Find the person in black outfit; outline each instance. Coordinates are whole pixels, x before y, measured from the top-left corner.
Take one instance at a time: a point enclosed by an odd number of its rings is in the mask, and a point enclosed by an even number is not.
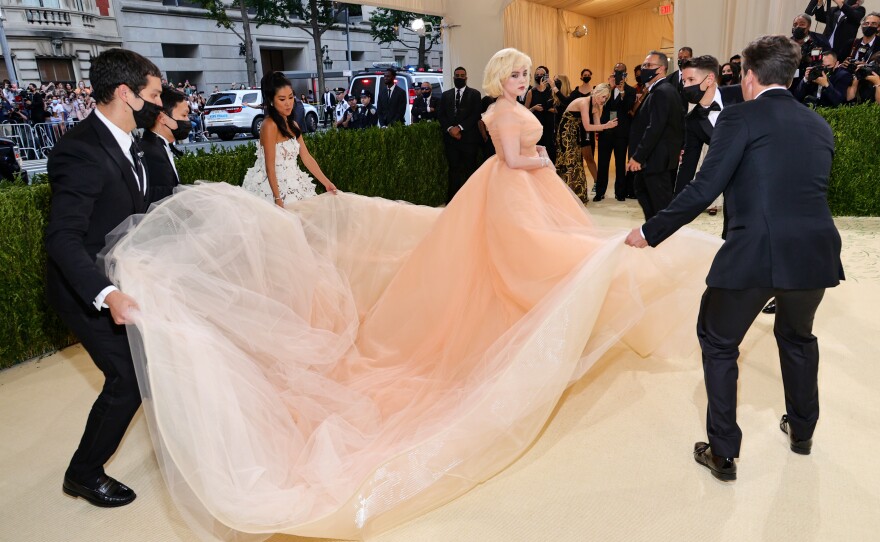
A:
[[[494,144],[486,126],[481,118],[478,122],[478,127],[482,140],[480,145],[482,162],[486,160],[490,157],[496,154]],[[480,110],[482,116],[497,99],[497,98],[487,95],[482,97]]]
[[[681,69],[682,65],[693,57],[693,51],[691,47],[683,47],[679,49],[677,57],[677,63],[678,69],[670,74],[666,76],[667,81],[675,87],[679,93],[683,110],[686,114],[688,107],[687,101],[681,96],[683,85]]]
[[[161,73],[153,63],[136,53],[122,49],[108,49],[92,60],[90,76],[97,109],[63,136],[49,156],[47,167],[52,194],[46,235],[47,265],[47,298],[63,321],[81,341],[84,347],[105,377],[104,386],[92,408],[80,443],[64,476],[63,491],[69,495],[83,498],[98,506],[109,507],[126,505],[135,499],[135,492],[105,474],[103,467],[116,450],[141,400],[124,324],[131,323],[129,312],[137,307],[135,300],[118,290],[108,279],[102,267],[96,264],[96,256],[104,247],[106,235],[129,216],[146,211],[149,180],[131,132],[136,127],[134,112],[142,109],[147,101],[161,107]]]
[[[843,104],[847,101],[847,91],[853,79],[853,74],[841,66],[834,51],[824,51],[822,58],[823,68],[813,67],[807,68],[793,95],[799,100],[808,104],[813,104],[824,107],[836,107]],[[823,73],[817,77],[813,72],[822,69]]]
[[[359,129],[364,129],[377,126],[378,118],[376,107],[372,105],[372,94],[368,91],[362,89],[360,97],[361,101],[359,109],[358,119],[355,127]]]
[[[828,40],[839,59],[845,59],[850,55],[851,47],[859,29],[860,24],[866,13],[865,7],[861,7],[865,0],[812,0],[805,11],[807,15],[814,15],[816,20],[825,24],[824,35]]]
[[[554,88],[550,81],[548,68],[539,65],[535,70],[534,79],[535,85],[527,91],[524,104],[536,117],[541,122],[543,129],[542,136],[538,143],[546,149],[549,157],[554,163],[556,159],[556,126],[555,117],[557,112],[554,97]]]
[[[145,129],[139,145],[144,154],[143,162],[148,172],[150,182],[147,191],[147,205],[155,203],[171,195],[174,189],[179,183],[179,178],[175,164],[175,156],[182,154],[174,145],[175,141],[186,140],[192,127],[188,117],[189,107],[184,94],[171,87],[163,87],[161,96],[162,108],[157,108],[151,104],[147,105],[137,114],[135,119],[138,124],[150,125]],[[142,122],[139,117],[145,117]]]
[[[477,168],[477,153],[481,140],[478,128],[481,112],[481,97],[480,92],[467,86],[467,71],[462,67],[456,67],[453,78],[454,87],[442,93],[438,111],[438,118],[443,134],[444,143],[449,169],[449,178],[447,202],[451,201],[456,193]]]
[[[607,189],[611,156],[614,155],[616,173],[614,189],[616,201],[626,201],[626,172],[627,150],[632,119],[628,113],[635,106],[636,96],[636,89],[627,84],[627,68],[625,64],[619,63],[614,66],[614,72],[607,82],[613,87],[611,96],[605,105],[599,122],[604,125],[614,118],[618,120],[618,126],[598,134],[598,162],[595,201],[601,201],[604,197]]]
[[[647,220],[667,206],[672,199],[676,173],[684,137],[684,116],[679,92],[665,79],[668,59],[664,53],[652,50],[643,62],[640,76],[647,94],[632,123],[627,170],[636,173],[634,180],[635,192]]]
[[[396,81],[397,71],[390,67],[385,73],[383,80],[385,88],[379,89],[378,108],[378,120],[380,126],[386,127],[396,123],[403,123],[405,119],[406,105],[407,100],[403,89],[396,85]]]
[[[832,48],[826,37],[818,33],[810,31],[812,24],[812,18],[806,14],[800,14],[794,18],[792,25],[792,40],[801,47],[801,61],[795,74],[789,90],[794,93],[798,86],[807,69],[814,61],[818,61],[822,52]]]
[[[432,96],[432,85],[428,82],[421,82],[419,89],[419,94],[414,100],[411,110],[412,123],[415,123],[423,121],[436,120],[439,99]]]
[[[767,36],[754,40],[743,52],[743,94],[747,101],[724,109],[718,120],[704,164],[697,176],[673,201],[671,205],[628,235],[626,244],[637,247],[656,246],[680,228],[695,219],[723,190],[730,221],[729,235],[718,252],[708,274],[697,325],[708,401],[707,418],[708,442],[696,442],[693,458],[721,480],[736,480],[735,458],[739,457],[742,434],[736,422],[738,345],[768,299],[776,295],[777,308],[774,331],[779,349],[786,410],[779,427],[787,433],[791,451],[809,455],[819,412],[817,378],[819,355],[817,340],[812,331],[814,316],[826,290],[845,278],[840,258],[841,241],[828,205],[827,192],[834,150],[833,132],[825,120],[814,111],[799,104],[785,88],[801,57],[800,48],[785,36]]]

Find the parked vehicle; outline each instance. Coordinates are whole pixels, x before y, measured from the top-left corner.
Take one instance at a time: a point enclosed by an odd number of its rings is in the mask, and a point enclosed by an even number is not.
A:
[[[261,107],[262,103],[262,95],[259,88],[252,88],[243,90],[229,90],[211,94],[206,103],[204,110],[204,131],[209,135],[217,134],[222,141],[228,141],[234,138],[237,133],[249,133],[258,139],[261,126],[265,115]],[[314,106],[304,103],[305,115],[305,126],[301,128],[307,133],[317,131],[318,121],[318,111]]]
[[[23,181],[28,183],[28,175],[27,171],[23,169],[23,162],[20,150],[14,141],[4,138],[0,138],[0,178],[11,181],[15,179],[16,174],[20,174]]]
[[[404,90],[408,98],[405,116],[405,124],[411,124],[411,107],[417,95],[419,85],[425,80],[432,85],[432,96],[439,99],[443,91],[443,74],[439,71],[424,71],[397,69],[396,84]],[[348,93],[359,98],[363,90],[373,94],[373,104],[378,105],[378,91],[384,87],[383,78],[387,67],[395,67],[390,65],[375,64],[372,69],[362,71],[353,75]]]

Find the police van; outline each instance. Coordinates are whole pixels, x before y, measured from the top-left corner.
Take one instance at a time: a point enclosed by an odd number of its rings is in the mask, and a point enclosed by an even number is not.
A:
[[[385,87],[383,79],[387,68],[394,68],[397,72],[396,85],[402,88],[408,98],[405,115],[405,124],[411,124],[411,108],[418,94],[418,87],[425,81],[432,85],[432,96],[439,99],[443,91],[443,75],[442,70],[428,70],[409,67],[401,68],[394,64],[374,63],[372,68],[355,73],[352,78],[348,93],[359,98],[364,90],[373,96],[373,104],[378,107],[378,92]]]

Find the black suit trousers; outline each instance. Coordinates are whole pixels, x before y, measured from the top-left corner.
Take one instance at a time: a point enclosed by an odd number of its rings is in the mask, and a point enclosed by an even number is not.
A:
[[[626,137],[600,137],[598,139],[598,157],[596,187],[596,197],[604,197],[607,190],[609,179],[610,160],[613,153],[615,161],[615,177],[614,192],[616,198],[625,198],[627,193],[626,182],[626,171],[628,142]]]
[[[451,202],[454,196],[467,180],[477,169],[478,155],[479,144],[454,139],[450,137],[445,137],[444,142],[446,155],[448,163],[448,182],[447,203]]]
[[[697,333],[702,350],[704,376],[708,399],[707,418],[707,434],[713,454],[724,457],[739,457],[742,434],[736,420],[739,344],[767,301],[776,296],[776,309],[774,331],[779,351],[786,406],[791,432],[800,440],[812,438],[819,414],[817,377],[819,357],[817,338],[811,334],[816,311],[824,295],[825,289],[799,290],[782,290],[770,288],[758,288],[735,290],[709,287],[704,293],[698,318]]]
[[[676,174],[675,170],[655,172],[647,172],[643,170],[636,173],[634,179],[634,189],[639,202],[645,216],[646,221],[667,207],[672,200]]]
[[[79,482],[90,483],[103,474],[103,466],[116,451],[133,417],[142,402],[125,328],[114,323],[107,308],[99,312],[59,312],[61,319],[81,341],[84,347],[105,377],[105,383],[89,414],[85,429],[78,447],[65,474]]]

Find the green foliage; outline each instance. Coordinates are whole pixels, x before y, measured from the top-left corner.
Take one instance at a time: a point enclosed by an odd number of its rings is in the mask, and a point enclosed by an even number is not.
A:
[[[864,104],[850,107],[841,107],[828,109],[822,108],[817,110],[829,123],[834,133],[835,141],[835,154],[829,187],[828,197],[832,212],[836,216],[880,216],[880,162],[876,158],[877,149],[880,148],[880,104]]]
[[[440,17],[382,8],[374,11],[369,20],[371,37],[380,44],[388,44],[396,42],[409,49],[419,51],[418,65],[425,68],[425,54],[441,41],[441,27],[442,21]],[[430,30],[426,29],[425,36],[419,37],[416,43],[407,42],[401,39],[401,29],[409,28],[415,19],[422,19]]]
[[[44,244],[44,232],[48,216],[50,192],[48,184],[33,186],[8,186],[0,189],[0,268],[3,272],[0,276],[0,368],[4,368],[23,360],[72,344],[75,340],[47,304],[44,293],[44,283],[46,260]]]

